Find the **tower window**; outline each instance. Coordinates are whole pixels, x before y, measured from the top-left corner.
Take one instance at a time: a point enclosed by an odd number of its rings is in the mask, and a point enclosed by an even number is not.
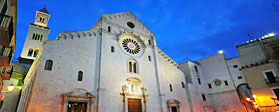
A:
[[[37,40],[41,42],[43,37],[43,35],[41,34],[33,33],[32,40]]]
[[[108,32],[111,32],[111,28],[112,27],[108,26]]]
[[[202,97],[203,101],[207,101],[206,100],[205,94],[202,94]]]
[[[233,65],[233,68],[238,68],[238,65]]]
[[[111,52],[114,52],[114,48],[115,47],[111,46]]]
[[[227,87],[228,83],[226,79],[224,82]]]
[[[185,88],[184,82],[181,82],[182,88]]]
[[[47,60],[45,64],[45,66],[44,70],[48,70],[51,71],[52,69],[53,61],[51,60]]]
[[[197,81],[198,79],[198,84],[201,84],[200,78],[198,76]]]
[[[39,51],[40,50],[35,50],[34,53],[33,57],[36,57]]]
[[[148,56],[148,60],[151,61],[151,56]]]
[[[128,67],[129,71],[129,72],[134,73],[138,73],[138,65],[136,61],[134,60],[129,60],[128,65],[129,63],[129,69]]]
[[[28,53],[27,57],[28,56],[32,57],[33,51],[33,49],[29,49]]]
[[[169,84],[170,90],[171,93],[173,91],[172,86],[173,85]]]
[[[82,81],[83,77],[83,73],[84,72],[80,71],[78,73],[78,81]]]
[[[40,17],[40,20],[39,21],[43,23],[45,19],[44,17]]]
[[[209,89],[212,88],[211,84],[208,84]]]

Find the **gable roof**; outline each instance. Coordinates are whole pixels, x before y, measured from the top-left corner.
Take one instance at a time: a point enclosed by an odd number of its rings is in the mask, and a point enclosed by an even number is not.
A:
[[[120,17],[122,14],[122,16],[125,15],[129,14],[130,15],[137,19],[139,23],[140,22],[150,33],[154,34],[151,30],[142,23],[131,11],[127,12],[123,12],[117,13],[107,14],[103,14],[96,24],[90,29],[92,29],[97,26],[97,25],[103,18],[104,17],[109,17],[113,16]]]
[[[38,11],[49,14],[49,13],[46,8],[45,8],[38,10]]]

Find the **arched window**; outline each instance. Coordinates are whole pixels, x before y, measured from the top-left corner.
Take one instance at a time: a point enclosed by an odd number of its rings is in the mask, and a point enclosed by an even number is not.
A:
[[[134,61],[133,70],[134,70],[133,73],[137,73],[137,66],[135,62]]]
[[[128,67],[129,72],[134,73],[138,73],[139,72],[138,69],[139,71],[138,67],[139,69],[137,62],[134,60],[129,60],[128,65],[129,69]]]
[[[108,32],[111,32],[111,28],[112,27],[108,26]]]
[[[170,90],[170,92],[174,91],[172,90],[172,86],[173,85],[169,84]]]
[[[129,61],[129,72],[132,72],[132,66],[133,66],[131,61],[130,63]]]
[[[80,71],[78,73],[78,81],[82,81],[83,77],[83,73],[84,72]]]
[[[45,66],[44,70],[48,70],[51,71],[52,69],[53,61],[51,60],[47,60],[45,64]]]
[[[28,56],[32,57],[33,51],[33,49],[29,49],[28,53],[27,57]]]
[[[114,46],[111,46],[111,52],[114,52]]]
[[[34,57],[36,57],[39,51],[40,50],[35,50],[33,56]]]
[[[181,82],[182,88],[185,88],[184,82]]]

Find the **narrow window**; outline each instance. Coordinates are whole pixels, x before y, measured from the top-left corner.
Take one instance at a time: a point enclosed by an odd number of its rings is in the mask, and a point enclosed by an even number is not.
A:
[[[172,90],[172,86],[173,85],[169,84],[170,90],[170,92],[174,91]]]
[[[211,84],[208,84],[208,87],[211,88],[212,88]]]
[[[182,88],[185,88],[184,82],[181,82]]]
[[[134,69],[134,73],[137,73],[137,67],[135,62],[133,68]]]
[[[129,62],[129,72],[132,72],[132,62]]]
[[[83,73],[84,72],[80,71],[78,73],[78,81],[82,81],[83,77]]]
[[[42,41],[43,35],[40,35],[40,41],[39,39],[40,43]]]
[[[51,60],[47,60],[45,64],[45,66],[44,70],[48,70],[51,71],[52,69],[53,61]]]
[[[29,49],[28,53],[27,57],[28,56],[32,57],[33,51],[33,49]]]
[[[238,65],[233,65],[233,68],[238,68]]]
[[[194,66],[196,72],[198,72],[198,70],[197,66]]]
[[[148,60],[151,61],[151,56],[148,56]]]
[[[202,97],[203,101],[207,101],[206,100],[205,94],[202,94]]]
[[[111,28],[112,27],[108,26],[108,32],[111,32]]]
[[[151,45],[151,40],[148,40],[149,45]]]
[[[198,84],[201,84],[200,78],[198,76],[197,81],[198,79]]]
[[[33,56],[34,57],[36,57],[39,51],[40,50],[35,50]]]
[[[35,33],[33,33],[32,40],[35,40]]]
[[[224,82],[227,87],[228,83],[226,79]]]
[[[114,48],[115,47],[111,46],[111,52],[114,52]]]

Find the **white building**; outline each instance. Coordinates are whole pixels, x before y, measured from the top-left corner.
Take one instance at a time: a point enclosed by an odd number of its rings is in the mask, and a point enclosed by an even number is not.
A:
[[[180,68],[185,74],[188,87],[189,95],[195,112],[203,112],[207,111],[212,110],[219,112],[227,112],[225,111],[234,112],[244,112],[243,107],[238,95],[237,91],[237,86],[247,83],[246,82],[245,78],[240,70],[241,65],[239,57],[235,58],[227,59],[223,53],[220,53],[215,55],[193,62],[188,61],[184,63],[180,64]]]
[[[35,21],[34,23],[30,23],[28,32],[26,37],[24,46],[22,50],[21,56],[17,59],[18,63],[19,63],[28,67],[32,64],[33,61],[36,57],[43,43],[43,41],[46,41],[48,37],[49,31],[50,33],[50,28],[47,27],[49,19],[50,19],[50,15],[46,8],[42,8],[44,9],[41,9],[36,12]]]
[[[130,12],[122,12],[124,13],[107,14],[102,16],[96,24],[90,30],[60,33],[55,40],[47,40],[43,42],[42,46],[35,48],[40,51],[26,76],[21,98],[17,111],[20,112],[56,112],[60,111],[64,112],[68,111],[105,112],[178,112],[240,112],[244,111],[236,90],[239,85],[247,83],[240,69],[240,58],[227,59],[223,53],[212,56],[193,62],[186,62],[179,65],[161,50],[157,47],[155,35]],[[30,50],[24,49],[24,52]]]
[[[185,88],[186,83],[183,72],[178,68],[178,64],[157,47],[154,34],[130,12],[103,15],[97,23],[89,30],[72,32],[60,33],[56,40],[50,40],[45,42],[41,56],[36,58],[28,73],[18,109],[18,111],[26,111],[30,112],[47,111],[51,112],[75,110],[78,108],[88,111],[110,112],[131,111],[133,110],[138,111],[156,112],[163,111],[178,111],[183,112],[190,111]]]

